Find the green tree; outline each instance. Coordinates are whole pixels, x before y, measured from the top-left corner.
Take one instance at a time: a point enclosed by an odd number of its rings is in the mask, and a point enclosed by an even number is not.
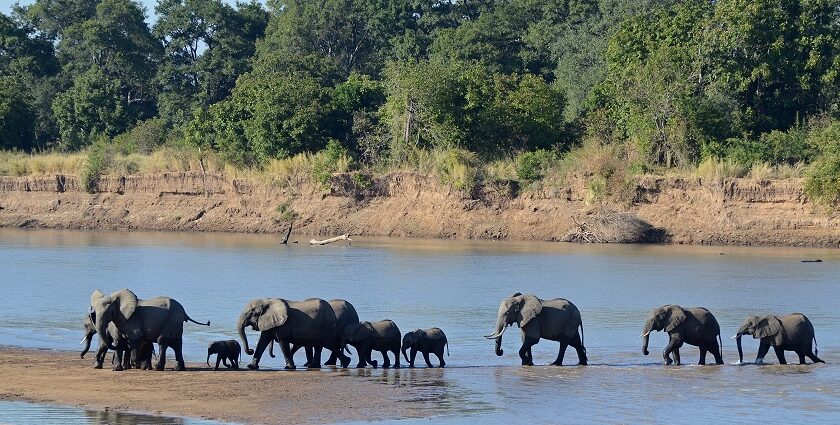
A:
[[[58,96],[53,104],[53,111],[59,128],[61,139],[61,147],[65,149],[76,149],[84,147],[91,143],[100,135],[113,136],[122,132],[126,129],[127,120],[124,99],[122,93],[120,81],[107,77],[103,70],[95,66],[76,78],[72,87]]]

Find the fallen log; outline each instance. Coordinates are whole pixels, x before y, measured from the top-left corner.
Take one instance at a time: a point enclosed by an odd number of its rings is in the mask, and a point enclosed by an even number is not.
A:
[[[309,242],[310,245],[324,245],[338,241],[345,240],[352,242],[352,239],[350,239],[349,234],[344,234],[339,236],[327,239],[321,240],[311,239]]]
[[[287,244],[291,233],[292,232],[293,222],[292,220],[289,224],[289,226],[285,235],[281,241],[281,244]]]

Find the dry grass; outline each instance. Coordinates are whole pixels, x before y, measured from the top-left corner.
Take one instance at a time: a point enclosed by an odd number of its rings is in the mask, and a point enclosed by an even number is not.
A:
[[[803,177],[807,168],[804,163],[771,165],[766,163],[758,163],[753,165],[748,174],[748,177],[753,179],[760,180],[782,179],[799,178]]]
[[[728,159],[722,160],[710,157],[701,162],[694,171],[694,175],[706,181],[718,182],[730,178],[738,178],[747,176],[750,170],[747,166]]]
[[[85,166],[86,154],[82,153],[65,154],[55,153],[33,154],[26,154],[18,152],[0,151],[0,175],[14,176],[37,175],[64,174],[77,174],[81,172]]]

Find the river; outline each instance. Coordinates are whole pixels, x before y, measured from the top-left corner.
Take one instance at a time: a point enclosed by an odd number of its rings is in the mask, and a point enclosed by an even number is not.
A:
[[[781,248],[617,245],[607,246],[525,242],[449,241],[355,238],[353,243],[313,247],[304,243],[279,246],[277,236],[224,234],[94,232],[0,229],[0,281],[4,292],[0,307],[0,345],[78,351],[82,320],[94,288],[110,292],[127,286],[144,299],[163,294],[178,299],[195,320],[213,322],[209,328],[185,324],[185,355],[188,361],[204,361],[208,341],[236,337],[235,321],[249,299],[261,297],[347,299],[353,303],[363,320],[393,319],[402,331],[437,326],[447,332],[451,350],[446,369],[376,370],[367,378],[410,385],[417,399],[442,423],[484,422],[507,423],[526,417],[536,422],[601,423],[728,421],[795,421],[806,423],[836,423],[840,414],[840,288],[840,250]],[[519,334],[515,327],[505,334],[503,357],[494,356],[492,342],[481,337],[492,332],[499,301],[514,292],[533,293],[544,298],[564,297],[575,303],[582,313],[590,366],[579,368],[573,348],[568,350],[564,367],[518,367]],[[738,365],[734,342],[729,339],[745,316],[756,313],[784,313],[804,312],[814,324],[823,365],[777,365],[772,351],[765,359],[770,365]],[[714,313],[722,328],[726,366],[696,366],[699,351],[686,345],[681,351],[684,367],[663,367],[660,353],[668,338],[664,333],[651,335],[651,356],[642,355],[639,335],[649,308],[669,303],[706,307]],[[555,359],[558,344],[545,340],[534,347],[535,364],[544,365]],[[745,359],[754,359],[758,341],[745,338]],[[282,368],[281,359],[264,358],[260,366]],[[0,419],[14,410],[0,402]],[[821,258],[822,263],[803,263],[801,260]],[[788,353],[788,362],[796,361],[795,353]]]

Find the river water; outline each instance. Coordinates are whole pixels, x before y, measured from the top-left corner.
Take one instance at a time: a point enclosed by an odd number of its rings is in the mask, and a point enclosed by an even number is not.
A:
[[[398,400],[435,415],[441,423],[483,422],[506,423],[526,418],[536,422],[601,423],[728,421],[798,421],[804,423],[838,423],[840,414],[840,250],[778,248],[651,246],[596,246],[550,243],[518,242],[400,240],[357,238],[353,243],[311,247],[304,243],[279,246],[277,236],[253,235],[0,230],[0,344],[37,348],[78,350],[82,321],[94,288],[109,292],[128,286],[143,299],[165,294],[179,300],[196,321],[212,320],[211,328],[185,324],[185,355],[189,361],[204,361],[208,341],[236,337],[235,321],[249,299],[261,297],[347,299],[353,303],[363,320],[393,319],[402,331],[438,326],[448,334],[451,352],[446,369],[376,370],[361,378],[412,387],[412,399]],[[492,332],[499,300],[515,292],[532,293],[544,298],[565,297],[575,303],[582,313],[590,366],[578,368],[574,350],[568,349],[565,367],[518,367],[519,334],[515,328],[505,333],[504,357],[494,356],[492,342],[481,337]],[[734,342],[728,338],[748,314],[805,312],[814,324],[823,365],[777,365],[772,351],[765,359],[770,365],[738,365]],[[639,336],[648,309],[668,303],[708,307],[716,316],[723,330],[725,366],[696,366],[699,351],[686,345],[681,351],[684,367],[663,367],[660,352],[668,339],[664,333],[651,335],[651,356],[642,356]],[[545,365],[555,359],[558,345],[544,340],[534,347],[535,363]],[[745,338],[745,360],[754,359],[758,341]],[[260,366],[282,368],[281,359],[264,358]],[[10,411],[0,402],[0,419]],[[801,263],[819,257],[822,263]]]

